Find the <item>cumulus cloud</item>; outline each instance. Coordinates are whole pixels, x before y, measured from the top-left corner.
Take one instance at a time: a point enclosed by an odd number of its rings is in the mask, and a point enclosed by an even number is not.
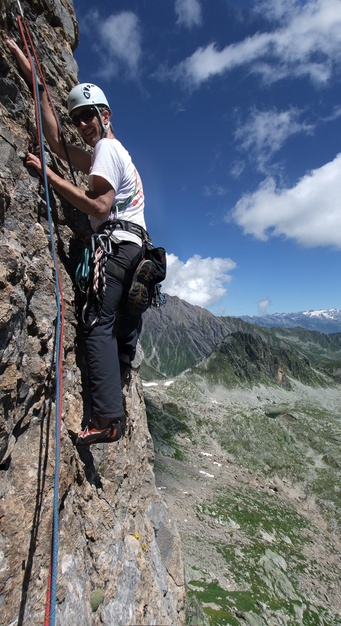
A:
[[[264,11],[265,16],[269,17],[269,13],[266,9],[267,5],[273,7],[272,17],[278,19],[285,14],[284,25],[269,32],[258,33],[238,43],[231,44],[220,50],[214,42],[200,48],[171,71],[172,78],[184,81],[193,86],[198,86],[212,76],[219,75],[245,65],[252,71],[260,73],[267,82],[276,81],[287,76],[296,77],[308,76],[314,83],[323,84],[331,78],[334,63],[338,63],[341,58],[341,0],[310,0],[303,4],[299,2],[279,3],[265,3],[259,5]],[[273,8],[277,6],[277,13]]]
[[[300,133],[311,133],[313,130],[313,126],[299,120],[301,113],[298,109],[293,107],[288,110],[280,111],[275,109],[264,111],[252,110],[248,120],[243,124],[239,124],[235,133],[235,137],[238,143],[239,149],[251,154],[255,159],[257,163],[257,167],[259,171],[264,171],[266,164],[272,157],[283,145],[290,136]]]
[[[308,173],[292,188],[277,188],[274,179],[270,177],[265,180],[254,193],[243,195],[227,218],[232,220],[237,224],[242,227],[245,234],[250,234],[260,240],[265,240],[275,236],[291,239],[306,247],[325,246],[341,249],[341,213],[340,209],[341,187],[341,154],[338,154],[334,160]]]
[[[177,16],[177,23],[188,28],[192,28],[194,26],[199,26],[201,23],[201,6],[198,0],[175,0],[175,9]]]
[[[271,305],[271,301],[265,297],[258,302],[258,314],[262,316],[267,314],[267,310],[270,305]]]
[[[199,255],[195,255],[183,263],[178,257],[173,254],[167,254],[167,276],[162,287],[164,292],[170,295],[177,296],[191,304],[206,308],[218,303],[227,294],[226,283],[230,282],[232,278],[230,272],[236,267],[236,263],[232,260],[227,258],[203,258]]]
[[[138,18],[132,11],[124,11],[120,13],[110,15],[105,19],[99,15],[98,10],[92,10],[80,21],[80,28],[88,34],[92,33],[93,48],[100,55],[105,54],[105,64],[103,64],[103,69],[99,68],[98,73],[101,77],[108,79],[116,75],[123,69],[126,74],[127,70],[130,77],[136,77],[142,52],[141,39],[141,30]]]

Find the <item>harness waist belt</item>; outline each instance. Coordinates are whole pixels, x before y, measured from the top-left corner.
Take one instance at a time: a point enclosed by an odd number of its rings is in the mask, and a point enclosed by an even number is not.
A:
[[[111,231],[109,236],[115,231],[113,230],[119,229],[136,235],[143,241],[150,241],[150,237],[145,229],[139,225],[129,221],[125,220],[109,220],[100,226],[100,232],[107,232],[107,229]]]
[[[119,220],[116,225],[116,228],[129,232],[138,236],[143,240],[147,238],[147,234],[144,228],[135,223],[123,220]]]

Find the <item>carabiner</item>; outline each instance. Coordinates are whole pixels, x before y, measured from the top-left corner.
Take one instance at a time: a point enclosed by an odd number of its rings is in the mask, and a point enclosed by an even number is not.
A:
[[[112,247],[110,238],[105,233],[101,233],[97,235],[98,239],[98,243],[107,255],[110,255],[112,252]]]

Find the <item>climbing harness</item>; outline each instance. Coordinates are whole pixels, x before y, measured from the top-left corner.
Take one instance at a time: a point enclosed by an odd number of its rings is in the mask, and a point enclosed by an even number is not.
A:
[[[100,231],[92,234],[91,239],[91,245],[84,249],[82,256],[76,270],[76,284],[85,297],[85,302],[81,314],[82,323],[85,330],[89,330],[97,324],[100,318],[101,310],[106,288],[106,274],[107,264],[109,273],[123,283],[128,283],[129,272],[125,270],[116,264],[113,259],[113,245],[119,242],[118,238],[114,234],[116,229],[123,230],[137,235],[143,241],[150,241],[149,235],[145,229],[138,225],[125,220],[114,219],[106,221],[101,227]],[[91,300],[94,304],[95,316],[90,322],[88,316],[88,312]],[[138,257],[142,256],[139,252]]]
[[[90,330],[97,324],[99,320],[106,287],[106,271],[119,280],[127,286],[133,283],[136,272],[139,272],[140,263],[133,274],[117,265],[112,259],[113,245],[119,241],[114,234],[116,229],[124,230],[139,236],[142,242],[141,253],[137,255],[139,262],[150,261],[154,266],[153,277],[147,286],[149,294],[148,301],[148,306],[160,307],[166,304],[166,296],[161,293],[161,283],[166,277],[166,253],[164,248],[160,247],[155,248],[146,230],[137,224],[124,220],[116,219],[105,222],[98,233],[93,233],[91,237],[91,246],[85,248],[76,270],[76,284],[85,297],[85,301],[81,313],[81,320],[85,330]],[[95,314],[92,320],[88,319],[89,302],[93,302]],[[134,260],[131,265],[134,267]]]
[[[59,484],[61,428],[63,391],[62,387],[63,371],[64,312],[64,301],[60,271],[54,240],[53,224],[49,192],[49,188],[46,171],[46,164],[43,135],[43,128],[39,92],[43,88],[46,92],[61,135],[63,137],[62,131],[51,100],[49,96],[46,84],[40,67],[28,27],[24,20],[23,12],[19,0],[17,0],[19,10],[18,23],[31,68],[37,132],[42,167],[49,227],[51,251],[53,259],[56,282],[56,302],[57,306],[55,352],[56,407],[55,416],[55,456],[54,479],[53,512],[53,525],[50,570],[46,598],[44,626],[54,626],[56,618],[56,604],[59,528]],[[43,87],[38,83],[37,70],[42,81]]]

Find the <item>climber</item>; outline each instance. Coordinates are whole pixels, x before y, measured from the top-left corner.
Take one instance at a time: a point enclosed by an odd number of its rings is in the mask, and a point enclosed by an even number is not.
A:
[[[90,83],[77,84],[70,92],[67,101],[68,113],[82,140],[93,149],[93,154],[75,144],[63,144],[44,89],[39,88],[44,135],[53,153],[66,161],[68,157],[73,167],[88,175],[89,189],[85,190],[64,179],[47,166],[46,173],[49,185],[76,208],[88,215],[93,232],[95,256],[105,255],[105,272],[103,297],[99,308],[94,297],[88,301],[87,318],[89,323],[84,328],[91,397],[91,420],[77,436],[76,445],[88,445],[100,442],[115,442],[124,434],[125,422],[121,383],[121,369],[129,366],[134,358],[141,325],[141,313],[138,306],[136,311],[131,312],[128,307],[128,291],[134,275],[133,285],[135,302],[142,298],[151,272],[150,262],[141,263],[143,241],[147,236],[144,215],[144,194],[141,180],[129,154],[115,136],[111,121],[111,110],[107,98],[99,87]],[[27,84],[32,86],[32,77],[29,61],[13,39],[7,39],[7,45],[16,58]],[[25,163],[42,175],[41,159],[29,152]],[[118,315],[122,328],[118,338],[116,331],[116,324]],[[136,275],[136,267],[141,274]]]

